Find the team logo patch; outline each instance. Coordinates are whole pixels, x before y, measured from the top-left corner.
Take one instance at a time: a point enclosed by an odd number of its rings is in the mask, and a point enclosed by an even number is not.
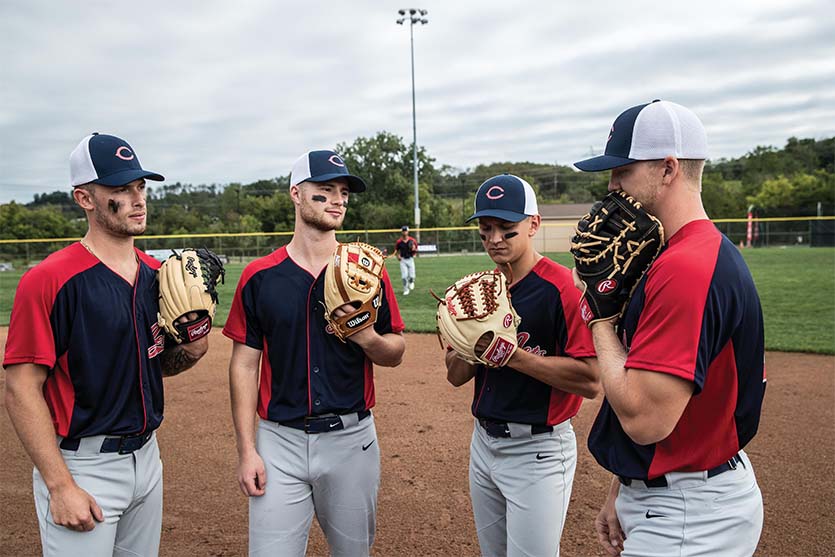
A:
[[[617,288],[618,284],[616,280],[612,279],[607,279],[600,282],[596,285],[596,289],[598,293],[603,294],[607,294],[613,291]]]
[[[332,326],[329,324],[327,324],[325,328],[326,333],[329,334],[334,334],[334,330]]]
[[[115,155],[116,157],[121,159],[127,161],[133,160],[135,157],[132,151],[126,146],[121,146],[116,150]]]
[[[345,164],[342,158],[338,155],[335,154],[330,157],[329,157],[328,161],[332,164],[339,167],[345,167]]]
[[[492,200],[496,200],[502,198],[505,192],[501,186],[495,185],[488,189],[485,193],[485,197]]]

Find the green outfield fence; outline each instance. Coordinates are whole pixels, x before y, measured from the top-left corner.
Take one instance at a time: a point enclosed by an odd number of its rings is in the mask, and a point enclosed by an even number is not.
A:
[[[266,254],[289,242],[293,232],[271,232],[267,233],[244,233],[153,235],[136,237],[136,244],[142,251],[189,247],[206,247],[224,256],[229,261],[247,261]],[[817,217],[755,218],[752,229],[752,246],[757,247],[800,245],[807,246],[835,246],[835,216]],[[420,235],[421,256],[481,252],[481,243],[475,226],[430,228],[410,231],[412,235]],[[54,252],[79,238],[39,238],[35,239],[0,239],[0,271],[29,267]],[[568,250],[568,241],[576,222],[572,221],[543,222],[543,228],[538,235],[540,245],[536,248],[544,252],[564,252]],[[338,239],[345,241],[359,240],[377,246],[391,254],[400,229],[338,230]],[[719,230],[737,245],[747,243],[748,219],[717,219],[713,221]]]

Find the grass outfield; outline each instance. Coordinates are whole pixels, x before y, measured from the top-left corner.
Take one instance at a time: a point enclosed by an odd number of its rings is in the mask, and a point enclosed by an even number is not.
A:
[[[835,354],[835,248],[792,247],[788,248],[765,248],[744,250],[743,254],[754,276],[762,302],[765,319],[766,349],[773,350]],[[434,318],[436,303],[428,292],[430,288],[439,294],[450,284],[465,274],[478,270],[493,268],[487,255],[462,255],[445,257],[424,257],[417,260],[417,289],[406,297],[401,296],[399,265],[395,258],[388,258],[387,266],[408,332],[435,332]],[[236,285],[244,264],[230,263],[227,267],[227,281],[219,290],[222,304],[218,308],[215,325],[219,326],[225,323]],[[0,325],[8,325],[14,292],[21,272],[0,272]],[[565,265],[572,266],[570,254],[550,254],[552,258]]]

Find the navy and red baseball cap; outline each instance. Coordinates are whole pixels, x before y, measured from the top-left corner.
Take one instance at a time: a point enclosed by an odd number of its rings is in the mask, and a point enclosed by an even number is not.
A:
[[[590,172],[608,170],[641,161],[660,160],[668,156],[673,156],[680,159],[694,159],[703,160],[707,158],[707,141],[705,129],[698,117],[688,108],[669,101],[655,100],[653,102],[632,107],[621,113],[616,119],[610,130],[603,155],[573,163],[579,170]]]
[[[307,181],[312,182],[325,182],[340,178],[347,179],[350,192],[362,192],[366,190],[366,184],[362,179],[349,173],[345,162],[340,155],[330,150],[314,150],[306,153],[297,159],[293,166],[290,179],[291,186]]]
[[[110,135],[101,134],[95,132],[81,140],[71,154],[70,159],[70,179],[72,187],[92,183],[115,187],[122,186],[141,178],[157,181],[164,181],[164,177],[157,173],[143,169],[137,156],[130,145],[123,139]]]
[[[527,217],[538,214],[538,207],[534,191],[528,182],[516,176],[509,174],[502,174],[491,178],[482,183],[476,193],[475,200],[475,213],[465,221],[469,222],[480,217],[493,217],[512,222],[519,222]]]

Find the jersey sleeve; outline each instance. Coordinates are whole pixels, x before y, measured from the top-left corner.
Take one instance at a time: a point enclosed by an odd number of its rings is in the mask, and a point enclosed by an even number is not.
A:
[[[579,305],[583,294],[572,284],[563,286],[559,293],[567,330],[567,341],[565,349],[566,355],[575,358],[584,358],[597,357],[590,328],[585,323],[581,317]]]
[[[700,261],[700,254],[689,254],[689,260],[682,257],[672,258],[665,260],[659,259],[647,275],[644,304],[627,356],[626,367],[670,374],[697,383],[699,390],[703,386],[696,381],[696,367],[702,336],[701,332],[706,313],[706,302],[714,265]],[[679,278],[687,277],[686,281]]]
[[[394,292],[386,268],[383,269],[382,300],[381,308],[378,313],[377,320],[374,326],[375,331],[379,334],[394,333],[400,333],[405,329],[405,325],[402,319]]]
[[[56,361],[56,344],[51,322],[51,316],[55,299],[55,291],[48,275],[35,267],[22,276],[15,293],[3,363],[4,367],[17,364],[32,363],[52,368]]]

